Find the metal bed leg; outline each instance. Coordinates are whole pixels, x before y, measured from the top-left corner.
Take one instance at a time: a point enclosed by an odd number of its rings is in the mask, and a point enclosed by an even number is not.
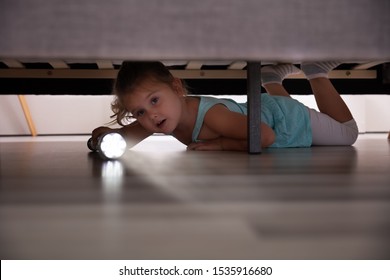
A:
[[[247,62],[247,93],[248,115],[248,154],[257,154],[261,153],[261,131],[260,127],[261,121],[261,62]]]
[[[26,100],[24,95],[18,95],[19,100],[28,125],[31,135],[35,137],[37,134],[35,126]]]

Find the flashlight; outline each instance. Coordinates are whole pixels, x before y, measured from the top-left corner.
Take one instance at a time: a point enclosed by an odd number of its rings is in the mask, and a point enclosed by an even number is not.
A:
[[[96,146],[93,142],[91,137],[87,143],[88,148],[92,151],[96,151],[105,159],[118,159],[123,155],[126,150],[127,146],[125,139],[119,133],[113,132],[115,133],[110,133],[104,134],[98,137]]]

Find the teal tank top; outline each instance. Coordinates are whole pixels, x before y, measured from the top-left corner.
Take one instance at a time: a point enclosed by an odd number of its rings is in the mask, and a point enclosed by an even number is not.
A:
[[[295,99],[281,96],[272,96],[264,92],[261,96],[261,121],[268,125],[275,131],[276,137],[275,142],[269,147],[276,147],[280,148],[291,147],[310,147],[312,143],[312,135],[309,112],[307,107]],[[247,103],[238,103],[231,99],[221,99],[210,97],[205,97],[201,96],[196,123],[192,135],[192,142],[199,142],[198,136],[202,127],[205,115],[210,108],[217,104],[222,104],[227,107],[230,111],[241,113],[247,115]]]

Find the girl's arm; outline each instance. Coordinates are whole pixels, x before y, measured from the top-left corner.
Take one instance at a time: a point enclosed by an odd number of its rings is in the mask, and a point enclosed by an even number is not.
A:
[[[245,151],[248,149],[247,142],[247,116],[228,110],[224,105],[215,105],[205,114],[204,125],[220,136],[212,140],[197,143],[193,143],[188,146],[188,149],[193,150],[232,150]],[[261,147],[267,147],[273,144],[275,140],[275,134],[271,127],[262,122],[261,123]]]
[[[153,134],[152,133],[147,131],[136,121],[134,121],[134,122],[128,125],[121,127],[123,128],[114,129],[107,127],[102,126],[97,128],[93,130],[92,135],[93,143],[95,144],[97,143],[97,139],[100,135],[112,132],[116,132],[121,134],[125,139],[129,148],[133,147],[134,146],[149,136]]]
[[[202,142],[190,143],[192,144],[188,145],[187,150],[210,151],[220,150],[231,151],[248,151],[248,139],[243,140],[223,137],[219,137],[211,140],[200,141]],[[261,126],[265,126],[262,129],[262,137],[261,141],[262,143],[262,147],[266,147],[271,146],[273,142],[264,138],[271,136],[267,135],[263,135],[265,130],[271,129],[265,124],[261,122]]]
[[[222,137],[218,137],[220,138],[193,143],[187,146],[187,150],[206,151],[228,150],[233,151],[246,151],[247,149],[247,140],[240,140]]]

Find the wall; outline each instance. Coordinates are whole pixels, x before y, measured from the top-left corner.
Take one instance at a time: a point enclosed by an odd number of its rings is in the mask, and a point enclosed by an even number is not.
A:
[[[111,114],[110,105],[113,96],[62,96],[40,95],[27,95],[26,97],[38,134],[89,134],[95,127],[109,123]],[[386,132],[390,131],[390,95],[343,95],[344,99],[350,108],[359,126],[360,132]],[[29,130],[18,99],[16,95],[0,95],[0,135],[29,135]],[[315,102],[313,96],[293,96],[309,107],[316,108]],[[247,96],[237,96],[237,100],[241,102],[245,102]]]

